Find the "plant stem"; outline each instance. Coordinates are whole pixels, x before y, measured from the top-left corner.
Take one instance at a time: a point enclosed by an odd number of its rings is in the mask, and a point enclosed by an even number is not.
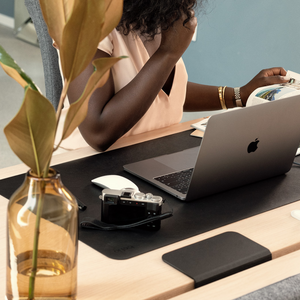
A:
[[[32,257],[32,267],[31,274],[29,280],[29,290],[28,299],[30,300],[34,300],[35,279],[36,277],[37,268],[38,248],[40,229],[40,223],[42,212],[44,199],[45,191],[45,182],[44,180],[40,182],[39,183],[40,187],[38,203],[36,215],[36,221],[35,226],[34,239]]]

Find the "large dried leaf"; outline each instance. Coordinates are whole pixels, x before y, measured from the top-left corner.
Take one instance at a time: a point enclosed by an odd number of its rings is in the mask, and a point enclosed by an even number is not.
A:
[[[29,84],[31,88],[35,90],[39,90],[38,89],[29,76],[25,74],[23,70],[19,67],[12,57],[0,46],[0,64],[3,69],[8,75],[14,79],[24,88]]]
[[[72,14],[65,27],[63,32],[62,43],[60,51],[62,68],[64,76],[67,80],[71,81],[79,75],[87,66],[91,61],[96,52],[98,43],[100,42],[102,28],[104,23],[105,13],[105,4],[104,0],[75,0]]]
[[[104,25],[102,29],[101,37],[99,41],[99,42],[103,40],[119,23],[123,12],[123,0],[105,0],[106,10],[105,17],[105,21]]]
[[[76,102],[71,104],[66,117],[63,131],[62,140],[67,138],[80,123],[84,120],[87,114],[88,106],[88,102],[93,92],[98,88],[103,86],[107,80],[109,76],[109,69],[118,61],[124,57],[112,57],[110,58],[100,58],[94,61],[93,64],[95,68],[94,72],[89,79],[82,95]]]
[[[71,14],[74,4],[74,0],[39,0],[44,19],[47,26],[49,34],[55,42],[59,49],[61,46],[62,36],[64,27]]]
[[[75,0],[63,0],[64,7],[65,19],[66,20],[68,20],[71,14],[73,9],[74,3]]]
[[[4,128],[4,132],[11,148],[18,157],[40,177],[42,176],[42,172],[49,163],[52,155],[56,125],[56,117],[54,108],[50,102],[43,96],[39,92],[35,91],[30,88],[26,88],[24,100],[19,111],[12,121]]]

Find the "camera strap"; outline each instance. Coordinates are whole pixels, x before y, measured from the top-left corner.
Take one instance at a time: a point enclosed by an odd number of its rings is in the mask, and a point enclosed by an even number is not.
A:
[[[109,231],[114,230],[127,229],[132,228],[149,223],[154,221],[161,220],[171,217],[173,214],[172,210],[164,213],[160,215],[149,217],[140,221],[134,223],[121,225],[109,224],[103,222],[97,219],[95,219],[91,217],[85,217],[80,223],[81,227],[91,229],[95,229]]]

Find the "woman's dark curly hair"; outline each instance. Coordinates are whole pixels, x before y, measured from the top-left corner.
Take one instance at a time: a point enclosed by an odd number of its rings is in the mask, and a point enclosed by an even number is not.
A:
[[[124,0],[123,15],[117,29],[126,35],[132,31],[138,32],[143,35],[151,39],[152,38],[163,30],[167,30],[176,21],[180,18],[183,12],[187,17],[184,23],[189,21],[191,17],[191,10],[196,8],[197,0]],[[201,0],[198,5],[205,1]]]

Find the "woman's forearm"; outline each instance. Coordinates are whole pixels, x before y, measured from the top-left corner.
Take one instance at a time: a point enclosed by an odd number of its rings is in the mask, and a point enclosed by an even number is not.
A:
[[[105,150],[134,126],[142,117],[147,111],[162,88],[168,79],[176,63],[176,58],[173,57],[162,51],[157,51],[148,61],[132,81],[115,94],[113,87],[113,79],[111,75],[105,86],[95,91],[90,100],[89,105],[88,116],[80,126],[81,133],[87,142],[94,148],[101,151]],[[80,93],[84,81],[90,71],[82,75],[72,83],[71,91],[69,95],[70,102],[74,102]]]

